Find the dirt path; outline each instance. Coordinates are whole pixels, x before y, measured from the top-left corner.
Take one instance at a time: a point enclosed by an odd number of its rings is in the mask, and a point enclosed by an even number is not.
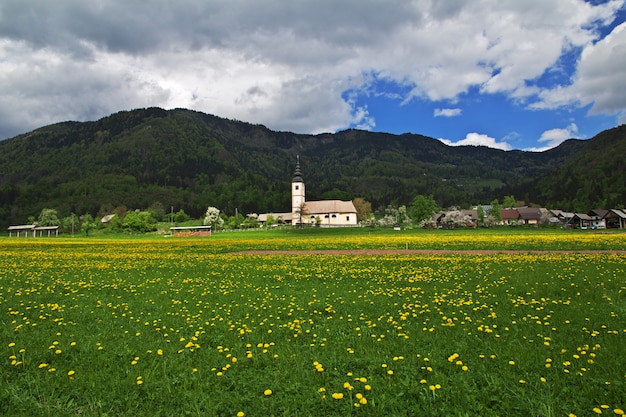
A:
[[[235,252],[229,253],[232,255],[362,255],[366,256],[379,255],[456,255],[460,254],[465,255],[481,255],[504,254],[614,254],[626,256],[626,250],[552,250],[548,251],[532,250],[431,250],[427,249],[423,250],[404,250],[400,249],[394,250],[359,249],[355,250],[277,250],[273,251],[269,250],[255,250]]]

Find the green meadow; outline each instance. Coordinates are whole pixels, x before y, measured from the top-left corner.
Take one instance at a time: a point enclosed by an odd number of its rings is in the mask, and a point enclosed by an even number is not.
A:
[[[146,237],[0,239],[0,415],[25,416],[180,416],[558,416],[621,415],[626,408],[626,255],[599,251],[626,249],[624,234],[562,231],[406,231],[394,233],[360,229],[221,233],[203,238]],[[433,254],[338,255],[301,253],[308,249],[408,249],[446,249],[450,251]],[[291,254],[236,254],[252,250],[294,250]],[[495,249],[503,252],[485,255],[457,252],[466,249]]]

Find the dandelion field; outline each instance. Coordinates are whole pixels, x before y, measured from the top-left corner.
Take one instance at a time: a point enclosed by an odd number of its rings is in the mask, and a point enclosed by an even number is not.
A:
[[[309,247],[290,238],[223,236],[177,239],[0,239],[0,415],[39,415],[358,416],[488,416],[509,415],[556,416],[621,415],[626,408],[626,255],[603,253],[502,253],[482,255],[456,253],[373,255],[243,255],[227,253],[245,249],[380,247],[419,247],[456,247],[465,239],[474,247],[488,247],[498,241],[515,242],[515,236],[481,234],[473,244],[467,234],[451,235],[433,232],[419,235],[352,237],[312,236]],[[547,249],[554,238],[556,248],[573,250],[624,249],[624,235],[557,234],[520,240],[524,250]]]

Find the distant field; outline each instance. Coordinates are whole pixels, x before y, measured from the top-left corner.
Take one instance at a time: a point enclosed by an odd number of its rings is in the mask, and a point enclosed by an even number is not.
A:
[[[224,416],[405,416],[558,416],[619,415],[626,407],[626,255],[575,251],[625,250],[625,234],[530,230],[510,231],[442,231],[314,230],[220,233],[207,238],[74,238],[0,239],[0,415],[69,415]],[[232,255],[243,250],[408,249],[446,249],[450,253],[421,255]],[[465,249],[542,250],[543,254],[515,253],[473,255],[454,252]]]

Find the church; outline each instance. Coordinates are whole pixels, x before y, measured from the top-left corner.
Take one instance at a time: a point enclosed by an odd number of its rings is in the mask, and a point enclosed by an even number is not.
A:
[[[318,225],[322,227],[334,227],[357,226],[357,211],[352,201],[331,200],[311,201],[306,201],[305,186],[300,167],[299,155],[298,155],[294,176],[291,182],[291,199],[292,203],[291,212],[283,213],[272,213],[260,214],[258,219],[261,223],[265,223],[268,215],[272,215],[276,219],[282,219],[283,223],[291,224],[295,226],[302,225]]]

